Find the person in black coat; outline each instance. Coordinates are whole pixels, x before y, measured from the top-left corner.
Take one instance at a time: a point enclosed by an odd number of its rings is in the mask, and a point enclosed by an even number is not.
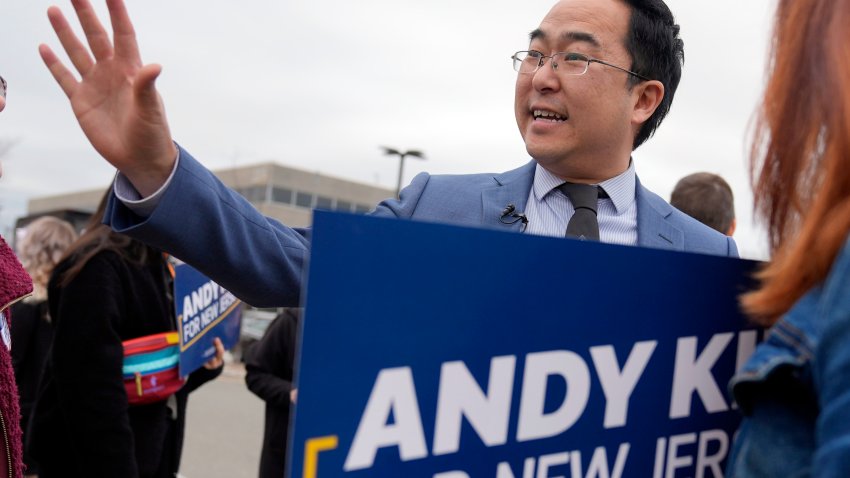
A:
[[[123,381],[123,341],[154,334],[176,330],[170,275],[163,253],[116,233],[101,224],[103,206],[88,224],[87,229],[56,268],[48,286],[49,312],[54,324],[54,340],[42,378],[30,426],[27,449],[40,466],[40,477],[173,477],[179,469],[188,393],[221,372],[223,351],[220,340],[216,340],[217,356],[191,375],[181,390],[165,400],[145,405],[129,405]]]
[[[22,441],[26,440],[28,427],[40,377],[49,350],[52,337],[52,328],[48,320],[47,304],[46,300],[25,301],[18,302],[11,307],[11,315],[15,318],[10,328],[14,346],[11,351],[15,380],[18,386],[21,415],[20,424],[23,434]],[[25,476],[38,475],[38,465],[24,449],[23,457],[25,468]]]
[[[52,330],[48,312],[46,287],[53,270],[65,251],[78,237],[71,223],[51,216],[42,216],[25,227],[24,234],[17,247],[22,264],[33,281],[33,295],[12,305],[11,312],[15,319],[10,326],[12,340],[14,344],[11,353],[15,378],[19,391],[21,414],[21,426],[24,441],[27,435],[27,426],[36,397],[37,387],[52,339]],[[23,456],[27,476],[38,475],[38,466],[25,452]]]
[[[246,366],[246,382],[248,389],[266,402],[264,436],[259,475],[260,478],[281,478],[285,474],[290,405],[296,401],[297,390],[293,388],[293,370],[298,327],[300,320],[300,309],[285,309],[269,326],[262,339],[249,350]]]

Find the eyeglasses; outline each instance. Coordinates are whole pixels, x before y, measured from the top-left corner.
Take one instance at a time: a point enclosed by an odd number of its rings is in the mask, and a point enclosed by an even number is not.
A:
[[[1,95],[4,99],[6,98],[7,90],[7,82],[0,75],[0,97]]]
[[[547,58],[551,59],[551,67],[558,73],[573,76],[579,76],[585,74],[589,67],[590,63],[599,63],[617,69],[641,79],[645,81],[651,81],[650,79],[637,73],[610,63],[578,53],[572,52],[559,52],[549,56],[545,55],[538,51],[518,51],[512,56],[514,69],[521,74],[532,74],[539,70],[544,64]]]

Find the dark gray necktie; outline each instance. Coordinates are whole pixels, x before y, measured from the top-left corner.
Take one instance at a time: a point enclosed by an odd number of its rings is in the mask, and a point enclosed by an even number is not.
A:
[[[574,207],[575,211],[568,224],[566,231],[566,237],[573,237],[585,240],[599,240],[599,229],[597,217],[597,204],[601,191],[599,186],[583,184],[564,183],[557,188],[569,198]]]

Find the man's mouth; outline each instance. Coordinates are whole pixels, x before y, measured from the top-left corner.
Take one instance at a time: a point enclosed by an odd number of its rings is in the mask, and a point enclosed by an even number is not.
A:
[[[533,110],[532,112],[534,120],[537,120],[553,122],[562,122],[567,121],[568,117],[557,113],[545,110]]]

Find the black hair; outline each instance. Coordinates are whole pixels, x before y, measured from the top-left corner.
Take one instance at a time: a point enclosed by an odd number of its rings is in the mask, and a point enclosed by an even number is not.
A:
[[[663,0],[625,0],[632,10],[625,46],[632,59],[631,70],[646,77],[660,81],[665,89],[663,100],[653,114],[640,128],[633,142],[633,150],[650,138],[669,112],[675,92],[680,81],[684,56],[684,44],[679,35],[680,27],[676,24],[672,13]],[[630,77],[632,87],[642,81],[636,77]]]

